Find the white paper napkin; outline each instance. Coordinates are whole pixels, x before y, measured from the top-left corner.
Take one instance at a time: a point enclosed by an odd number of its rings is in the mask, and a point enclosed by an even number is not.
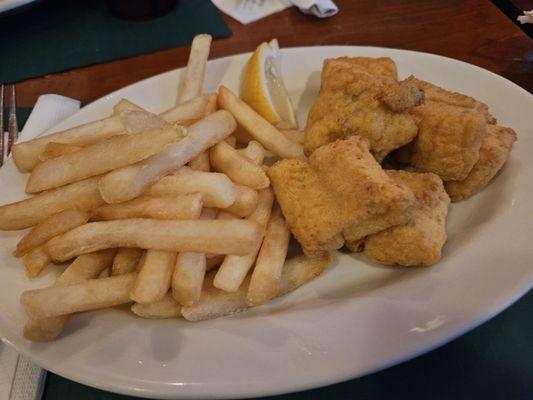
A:
[[[15,349],[8,345],[0,343],[0,400],[37,400],[41,398],[46,372],[34,364],[28,357],[18,354]],[[19,141],[29,140],[46,131],[80,109],[80,102],[66,97],[50,94],[40,96],[32,112],[19,136]]]
[[[298,7],[303,13],[307,14],[314,15],[320,18],[330,17],[338,12],[338,8],[333,1],[329,0],[212,0],[212,3],[220,10],[243,24],[247,24],[258,20],[292,6]]]
[[[521,24],[525,24],[528,23],[533,24],[533,10],[529,11],[525,11],[524,10],[523,15],[517,17],[517,19]]]

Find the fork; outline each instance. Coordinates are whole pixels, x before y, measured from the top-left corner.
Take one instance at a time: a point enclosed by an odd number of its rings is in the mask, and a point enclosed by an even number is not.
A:
[[[0,90],[0,168],[11,152],[11,148],[17,139],[19,134],[16,113],[16,91],[14,85],[11,86],[11,98],[9,110],[7,144],[5,139],[4,124],[4,85],[0,85]]]

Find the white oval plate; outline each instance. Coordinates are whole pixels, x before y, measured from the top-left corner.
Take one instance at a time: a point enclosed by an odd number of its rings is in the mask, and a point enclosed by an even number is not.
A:
[[[443,344],[480,324],[508,306],[531,288],[533,280],[530,245],[533,229],[532,152],[533,96],[504,78],[472,65],[439,56],[408,51],[367,47],[309,47],[284,49],[282,53],[285,80],[303,126],[308,109],[318,91],[323,58],[341,56],[390,56],[396,61],[401,78],[412,74],[450,89],[471,95],[487,103],[501,124],[513,127],[518,133],[519,139],[504,170],[483,192],[466,201],[452,206],[448,221],[449,238],[441,261],[432,268],[386,268],[374,265],[361,256],[337,253],[334,267],[308,285],[263,307],[220,319],[196,323],[175,320],[157,321],[142,320],[118,309],[87,313],[74,317],[60,340],[45,344],[34,344],[22,339],[21,332],[26,317],[19,303],[20,293],[25,289],[45,286],[51,282],[57,271],[47,271],[43,277],[31,282],[24,276],[22,262],[10,256],[22,232],[0,233],[0,331],[5,341],[33,358],[37,364],[67,378],[99,388],[131,395],[170,398],[214,398],[259,396],[306,389],[357,377],[409,359]],[[106,116],[120,98],[127,98],[154,112],[171,107],[175,102],[180,69],[153,77],[115,92],[87,106],[55,129],[64,128]],[[237,91],[241,72],[249,54],[210,61],[207,68],[206,90],[215,91],[221,82]],[[17,172],[11,161],[0,172],[0,204],[22,199],[25,177]]]

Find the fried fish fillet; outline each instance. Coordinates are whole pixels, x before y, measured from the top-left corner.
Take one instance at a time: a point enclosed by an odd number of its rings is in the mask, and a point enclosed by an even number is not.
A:
[[[490,124],[496,124],[496,118],[490,114],[489,110],[487,105],[469,96],[459,93],[450,91],[425,81],[417,79],[414,79],[418,86],[424,89],[426,101],[450,105],[473,110],[481,112],[484,116],[487,123]]]
[[[360,136],[353,136],[346,140],[339,140],[321,147],[312,154],[308,162],[299,160],[287,159],[279,161],[270,168],[268,172],[277,199],[292,232],[307,255],[314,256],[341,247],[345,240],[353,244],[365,236],[408,221],[412,214],[415,202],[414,196],[408,188],[395,182],[381,168],[369,151],[368,141]]]
[[[371,151],[379,161],[391,151],[411,141],[417,133],[416,117],[407,111],[423,102],[424,94],[412,78],[401,82],[396,81],[396,67],[391,59],[352,58],[344,57],[340,59],[329,59],[325,60],[321,78],[321,86],[319,94],[309,113],[305,133],[304,148],[308,156],[321,146],[339,139],[345,139],[354,135],[363,136],[369,140]]]
[[[373,261],[386,265],[421,266],[428,266],[436,263],[441,257],[441,251],[447,237],[445,223],[450,200],[443,186],[442,180],[436,175],[432,173],[416,173],[404,171],[387,171],[388,175],[398,183],[405,185],[412,190],[417,200],[413,216],[406,224],[394,226],[376,234],[366,237],[364,244],[364,254]]]
[[[479,150],[487,131],[487,126],[484,116],[479,111],[442,103],[428,102],[418,107],[414,111],[420,118],[418,135],[415,141],[411,160],[416,172],[432,172],[438,175],[444,180],[464,180],[468,175],[479,158]]]
[[[502,127],[494,125],[488,125],[488,132],[483,141],[479,153],[479,159],[472,169],[467,177],[462,181],[451,181],[445,182],[445,188],[453,202],[459,201],[469,197],[477,193],[483,189],[505,164],[513,144],[517,139],[516,133],[510,128]]]

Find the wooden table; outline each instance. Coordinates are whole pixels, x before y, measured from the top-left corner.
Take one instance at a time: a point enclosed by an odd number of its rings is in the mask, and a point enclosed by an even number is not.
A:
[[[429,52],[454,58],[475,64],[505,77],[533,93],[533,42],[494,5],[486,0],[408,0],[404,1],[392,0],[335,0],[341,10],[335,17],[322,20],[304,15],[294,8],[286,10],[249,25],[242,25],[228,16],[223,16],[233,33],[231,37],[213,41],[211,58],[251,51],[261,42],[277,37],[282,47],[320,45],[359,45],[380,46]],[[134,82],[185,65],[188,57],[189,47],[181,47],[173,49],[54,74],[25,81],[17,85],[18,105],[31,108],[40,94],[55,93],[75,98],[87,103]],[[524,6],[533,1],[521,0]]]

